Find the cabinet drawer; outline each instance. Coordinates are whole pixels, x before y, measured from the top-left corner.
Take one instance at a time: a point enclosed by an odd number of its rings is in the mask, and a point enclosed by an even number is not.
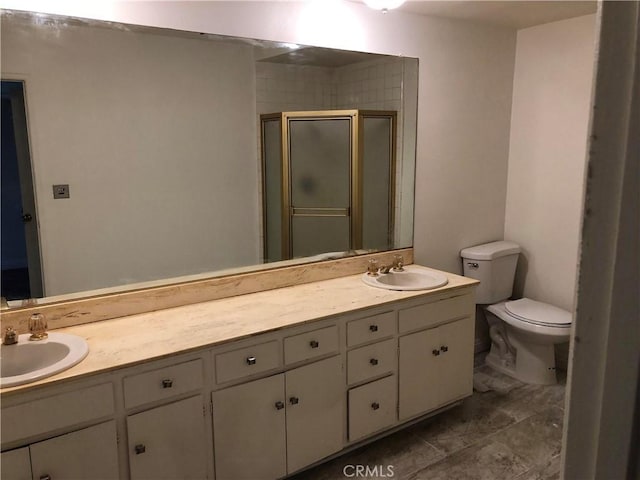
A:
[[[114,400],[113,387],[111,383],[107,383],[64,393],[2,409],[2,440],[3,444],[62,429],[93,420],[98,420],[114,413]]]
[[[395,312],[384,313],[352,321],[347,324],[347,343],[348,347],[356,346],[368,342],[387,337],[394,334],[396,330],[396,324],[395,320],[396,316]]]
[[[473,295],[469,294],[446,299],[406,309],[400,310],[399,315],[399,332],[403,333],[429,327],[447,321],[473,315],[475,307]]]
[[[348,361],[347,366],[347,376],[349,384],[353,384],[387,373],[394,372],[397,364],[396,343],[396,339],[389,339],[389,340],[378,342],[374,344],[359,348],[348,352],[347,357]]]
[[[338,329],[336,325],[293,336],[284,339],[284,350],[285,364],[290,364],[332,353],[338,351]]]
[[[124,378],[124,391],[125,407],[130,408],[155,401],[172,397],[198,389],[202,388],[203,382],[203,370],[202,361],[198,359],[191,361],[143,373]]]
[[[276,339],[272,341],[255,345],[224,353],[214,355],[216,378],[218,384],[268,371],[277,368],[281,365],[281,360],[279,343]]]
[[[349,440],[353,441],[361,438],[390,426],[396,422],[397,398],[397,380],[395,375],[349,390]]]

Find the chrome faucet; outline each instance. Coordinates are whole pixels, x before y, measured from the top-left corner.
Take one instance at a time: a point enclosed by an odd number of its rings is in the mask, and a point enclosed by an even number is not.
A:
[[[3,338],[2,344],[5,345],[13,345],[18,343],[18,335],[14,328],[12,326],[8,326],[5,331]]]

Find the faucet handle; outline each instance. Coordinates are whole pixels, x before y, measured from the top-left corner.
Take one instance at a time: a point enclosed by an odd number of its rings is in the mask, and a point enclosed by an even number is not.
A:
[[[399,254],[395,254],[393,260],[393,270],[396,271],[404,271],[403,265],[404,266],[403,256]]]
[[[5,331],[3,338],[2,344],[5,345],[10,345],[17,344],[18,342],[18,335],[14,328],[12,326],[8,326]]]
[[[35,313],[30,316],[29,322],[29,329],[31,333],[29,340],[32,341],[45,340],[48,336],[46,330],[48,327],[47,323],[43,314],[39,313]]]
[[[377,259],[370,259],[368,262],[367,271],[367,275],[372,276],[378,276],[379,264]]]

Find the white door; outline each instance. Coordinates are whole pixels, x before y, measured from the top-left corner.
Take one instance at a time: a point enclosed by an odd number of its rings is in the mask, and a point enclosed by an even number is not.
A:
[[[407,419],[436,408],[439,403],[439,360],[441,355],[438,329],[431,329],[401,337],[399,341],[399,420]]]
[[[2,479],[11,480],[32,480],[31,464],[30,460],[29,447],[21,448],[5,452],[0,455],[0,463]]]
[[[99,480],[119,478],[116,426],[114,420],[98,425],[30,445],[30,449],[33,479],[45,478],[58,479]],[[3,470],[3,479],[6,474]]]
[[[196,396],[127,417],[129,459],[131,479],[147,479],[151,480],[168,479],[193,479],[201,480],[207,477],[206,443],[203,403],[203,396]]]
[[[287,418],[287,465],[288,473],[292,473],[341,449],[343,445],[345,424],[344,412],[346,399],[345,388],[345,378],[341,357],[337,356],[286,372]]]
[[[444,325],[438,328],[442,351],[439,371],[440,375],[440,405],[444,404],[472,394],[473,384],[474,325],[472,317],[464,319]]]
[[[284,373],[272,376],[212,393],[215,464],[216,480],[251,480],[282,478],[286,473],[285,397]]]

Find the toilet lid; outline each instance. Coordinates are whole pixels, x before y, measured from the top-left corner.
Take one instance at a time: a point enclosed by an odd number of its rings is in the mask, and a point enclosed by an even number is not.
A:
[[[527,298],[523,298],[515,301],[509,301],[505,303],[505,309],[513,316],[521,320],[538,325],[564,327],[571,325],[571,313],[563,309],[544,303],[535,301]]]

